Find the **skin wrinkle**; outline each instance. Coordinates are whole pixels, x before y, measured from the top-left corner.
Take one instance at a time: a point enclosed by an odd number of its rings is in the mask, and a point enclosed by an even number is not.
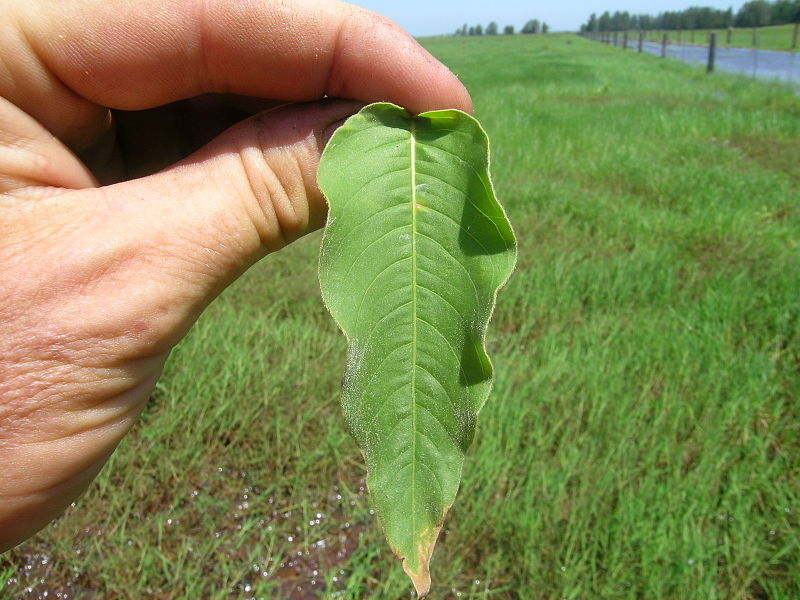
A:
[[[51,326],[52,332],[30,329],[29,342],[3,350],[6,366],[1,370],[0,389],[4,401],[17,396],[24,396],[27,385],[35,385],[29,382],[23,386],[10,384],[9,380],[28,377],[33,381],[41,381],[50,386],[59,381],[71,384],[104,379],[110,377],[117,377],[114,373],[135,371],[152,359],[165,355],[166,349],[154,348],[147,338],[162,339],[164,332],[155,332],[151,319],[132,323],[135,330],[132,337],[142,336],[146,341],[140,345],[142,350],[133,354],[127,352],[121,357],[119,350],[120,336],[112,334],[113,328],[102,337],[96,328],[92,328],[92,334],[77,334],[73,331],[62,331]],[[81,373],[92,373],[97,375],[82,378]],[[165,307],[161,312],[166,315],[170,311]]]
[[[327,74],[324,86],[324,93],[331,97],[340,97],[344,78],[340,71],[341,58],[346,39],[346,33],[349,26],[349,19],[342,19],[339,23],[335,34],[333,48],[328,63],[325,68]]]
[[[270,170],[270,175],[266,180],[264,188],[267,196],[266,201],[275,207],[276,226],[279,232],[280,238],[285,245],[293,240],[292,231],[295,226],[302,227],[295,212],[291,189],[286,185],[290,175],[287,171],[292,167],[287,167],[287,160],[282,156],[278,159],[281,161],[280,168]],[[263,157],[264,163],[266,164],[270,161]]]
[[[214,71],[211,66],[211,58],[215,51],[209,41],[213,22],[209,3],[214,0],[184,0],[188,7],[188,12],[195,15],[196,29],[195,35],[196,41],[194,45],[198,60],[190,62],[196,64],[196,72],[194,76],[196,83],[196,88],[193,96],[197,96],[209,91],[214,91],[218,93],[226,93],[233,86],[213,79]]]
[[[253,217],[253,223],[264,223],[258,230],[262,245],[270,252],[296,239],[307,229],[311,220],[310,205],[321,208],[315,212],[324,212],[324,205],[316,183],[316,170],[321,137],[324,133],[319,130],[308,132],[301,122],[279,129],[269,126],[258,127],[255,131],[256,140],[249,139],[245,136],[240,137],[237,146],[240,167],[245,174],[246,183],[260,218]],[[350,108],[354,112],[361,104],[345,103],[339,107]],[[263,117],[254,117],[255,122],[264,124]],[[318,214],[313,221],[322,222]],[[336,109],[337,104],[331,104],[331,110]],[[270,114],[280,113],[280,109]]]
[[[71,371],[76,374],[77,369],[69,369],[62,365],[55,365],[33,374],[23,374],[21,383],[29,393],[25,397],[8,397],[4,394],[2,415],[0,413],[0,440],[5,440],[5,448],[14,448],[31,440],[36,441],[41,440],[49,430],[60,432],[54,437],[68,437],[70,430],[64,417],[68,411],[58,407],[69,407],[76,397],[69,387],[74,383],[83,383],[83,379],[74,375],[70,378],[64,375]],[[76,410],[81,405],[73,403],[72,410]]]
[[[284,236],[291,241],[298,239],[309,226],[311,218],[309,207],[320,203],[322,195],[317,186],[315,176],[318,163],[318,156],[317,152],[319,132],[312,132],[292,153],[283,153],[284,161],[288,161],[290,165],[281,171],[281,177],[284,183],[284,189],[289,189],[290,211],[280,223]],[[309,177],[309,172],[313,172],[313,176]]]
[[[270,190],[278,187],[274,182],[270,183],[275,177],[273,170],[268,168],[262,173],[253,172],[264,159],[263,153],[259,150],[248,145],[244,145],[239,151],[238,159],[246,186],[255,201],[255,205],[260,211],[261,219],[252,217],[252,222],[262,224],[256,228],[261,244],[271,251],[285,245],[286,241],[278,224],[277,196],[270,194]]]
[[[311,134],[310,136],[294,145],[293,152],[282,152],[278,149],[270,149],[269,153],[273,155],[272,161],[281,161],[281,167],[275,170],[277,184],[280,190],[280,197],[282,201],[278,204],[279,208],[277,212],[278,226],[281,232],[281,237],[288,242],[294,241],[298,237],[300,232],[307,228],[309,220],[308,212],[301,207],[308,207],[307,184],[303,177],[303,172],[299,165],[301,154],[303,160],[309,160],[309,153],[304,150],[315,136]]]
[[[117,425],[134,413],[138,414],[142,407],[130,397],[140,395],[144,389],[152,387],[160,374],[161,368],[155,369],[153,375],[140,381],[135,372],[143,367],[146,362],[160,362],[165,356],[152,356],[116,369],[94,369],[96,374],[91,385],[93,394],[89,394],[84,391],[78,394],[70,387],[70,383],[86,384],[86,369],[71,365],[57,364],[38,371],[46,373],[48,379],[25,383],[25,388],[36,393],[17,402],[3,394],[4,401],[0,406],[0,456],[22,446],[67,439],[94,430]]]

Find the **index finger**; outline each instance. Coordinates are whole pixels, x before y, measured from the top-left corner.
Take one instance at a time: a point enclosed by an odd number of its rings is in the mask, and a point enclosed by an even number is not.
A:
[[[81,0],[66,2],[41,1],[17,4],[24,36],[55,81],[43,79],[36,89],[29,90],[27,102],[47,118],[34,114],[41,121],[65,121],[63,111],[75,104],[75,97],[60,105],[53,98],[54,87],[62,93],[72,93],[100,106],[129,110],[143,109],[208,92],[223,92],[293,101],[306,101],[328,96],[354,99],[366,102],[382,100],[395,102],[415,113],[444,107],[472,111],[470,96],[455,76],[395,23],[375,13],[336,0],[121,0],[117,1]]]

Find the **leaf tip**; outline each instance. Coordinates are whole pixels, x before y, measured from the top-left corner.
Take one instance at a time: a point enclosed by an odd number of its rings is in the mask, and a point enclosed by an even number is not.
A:
[[[417,598],[421,599],[426,598],[430,590],[431,580],[428,565],[422,565],[418,573],[414,573],[406,567],[406,563],[404,560],[404,569],[406,573],[411,579],[417,594]]]
[[[411,580],[415,588],[418,598],[423,599],[429,594],[431,585],[430,566],[430,561],[441,527],[437,527],[432,530],[421,535],[418,545],[417,552],[416,561],[410,561],[408,557],[404,557],[402,565],[405,572]]]

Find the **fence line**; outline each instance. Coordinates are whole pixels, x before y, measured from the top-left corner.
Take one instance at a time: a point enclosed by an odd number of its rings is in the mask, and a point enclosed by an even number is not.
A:
[[[698,33],[707,33],[706,36],[695,35],[686,36],[680,31],[665,32],[641,31],[607,32],[581,32],[583,36],[609,45],[618,46],[625,50],[632,49],[659,55],[663,58],[670,57],[676,58],[689,62],[705,64],[707,73],[711,73],[718,69],[748,74],[754,77],[786,80],[800,85],[800,53],[794,52],[761,49],[759,30],[752,30],[752,48],[725,47],[720,46],[719,34],[715,31]],[[730,31],[725,38],[730,40]],[[683,37],[689,37],[687,41],[682,41]]]
[[[718,47],[725,46],[736,47],[761,46],[760,41],[763,33],[774,43],[767,49],[778,51],[800,51],[800,22],[788,27],[736,28],[725,28],[694,30],[643,30],[594,32],[586,31],[581,34],[608,43],[608,39],[614,39],[615,34],[638,37],[642,33],[645,37],[645,41],[660,41],[663,35],[667,35],[670,41],[681,44],[703,44],[709,34],[715,31],[718,35]],[[775,38],[780,34],[785,43],[775,44]],[[721,37],[724,32],[724,44]],[[734,36],[739,39],[734,41]]]
[[[649,41],[659,41],[663,34],[667,34],[671,40],[680,43],[702,43],[710,33],[715,32],[720,36],[724,31],[725,37],[724,45],[734,47],[743,47],[741,40],[745,40],[752,46],[759,46],[762,35],[774,39],[779,33],[784,43],[780,45],[774,45],[769,48],[762,48],[777,51],[795,51],[800,50],[800,23],[796,23],[788,27],[717,28],[694,30],[648,30],[644,32]],[[734,37],[738,38],[739,45]]]

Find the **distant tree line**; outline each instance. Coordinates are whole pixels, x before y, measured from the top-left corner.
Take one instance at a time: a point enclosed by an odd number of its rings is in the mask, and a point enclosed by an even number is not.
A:
[[[496,35],[500,32],[497,22],[492,21],[485,28],[481,25],[470,26],[466,24],[456,30],[455,36]],[[536,34],[549,32],[549,27],[547,23],[541,22],[538,19],[528,20],[521,30],[522,34]],[[503,34],[512,35],[516,32],[514,25],[506,25],[503,30]]]
[[[607,11],[598,17],[596,13],[592,14],[587,23],[581,26],[582,31],[596,32],[601,31],[715,29],[734,27],[757,27],[795,23],[800,22],[800,0],[753,0],[745,3],[735,14],[732,8],[725,10],[696,6],[680,11],[666,11],[655,16],[646,14],[633,14],[619,11],[612,13]]]
[[[549,32],[549,27],[547,23],[541,22],[537,19],[533,19],[526,22],[526,23],[521,30],[521,33],[526,34],[534,34],[543,33],[545,34]]]

